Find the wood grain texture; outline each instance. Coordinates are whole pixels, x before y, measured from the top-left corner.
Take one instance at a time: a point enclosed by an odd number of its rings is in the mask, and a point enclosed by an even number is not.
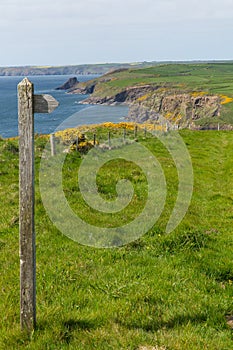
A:
[[[33,97],[34,109],[34,113],[50,113],[54,111],[57,107],[59,104],[57,100],[52,96],[50,95],[45,94],[43,95],[34,95]]]
[[[51,156],[55,156],[56,152],[55,143],[55,139],[54,134],[50,134],[50,142],[51,152]]]
[[[20,219],[20,228],[19,226],[20,235],[20,317],[21,329],[30,332],[33,330],[36,324],[36,272],[35,249],[34,213],[34,122],[33,107],[33,85],[26,77],[18,86],[18,112],[19,134],[19,197],[20,207],[19,211]]]

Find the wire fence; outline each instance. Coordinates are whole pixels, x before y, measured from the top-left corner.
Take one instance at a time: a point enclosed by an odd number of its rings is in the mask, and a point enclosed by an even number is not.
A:
[[[169,123],[159,124],[148,124],[150,123],[140,124],[123,122],[119,123],[113,123],[110,122],[97,125],[85,125],[80,127],[63,130],[50,135],[51,154],[52,156],[56,155],[56,148],[59,142],[67,145],[67,152],[76,150],[81,153],[84,153],[93,147],[110,148],[114,147],[112,141],[116,138],[123,144],[129,143],[130,139],[133,142],[137,141],[137,137],[147,138],[155,132],[161,132],[166,133],[170,131],[179,130],[179,125]],[[194,124],[187,125],[187,129],[194,130],[233,130],[233,126],[218,124],[203,126],[197,126]]]

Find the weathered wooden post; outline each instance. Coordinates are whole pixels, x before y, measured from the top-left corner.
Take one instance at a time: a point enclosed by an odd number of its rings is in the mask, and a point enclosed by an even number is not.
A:
[[[20,224],[19,228],[20,232],[20,316],[21,328],[30,331],[35,327],[36,321],[36,290],[35,271],[36,267],[35,256],[35,242],[34,219],[34,115],[33,111],[34,107],[33,100],[33,85],[28,79],[24,79],[18,86],[18,104],[19,126],[19,148],[20,152],[19,157],[19,189]]]
[[[126,134],[126,129],[124,127],[123,132],[123,141],[125,144]]]
[[[108,132],[108,141],[109,149],[111,146],[111,134],[112,133]]]
[[[134,136],[136,139],[137,135],[138,127],[139,126],[135,125],[134,132]]]
[[[94,132],[93,137],[93,144],[95,147],[96,143],[96,134]]]
[[[34,217],[34,128],[34,113],[49,113],[57,107],[58,103],[52,96],[46,95],[34,95],[34,86],[26,77],[18,85],[18,115],[19,137],[19,226],[19,243],[20,247],[19,251],[20,259],[20,319],[21,329],[30,332],[35,328],[36,322],[36,257],[35,240]]]
[[[76,144],[76,150],[78,153],[79,141],[79,137],[77,136],[75,140]]]
[[[56,152],[55,145],[55,140],[53,132],[50,136],[50,140],[51,152],[51,156],[55,156]]]

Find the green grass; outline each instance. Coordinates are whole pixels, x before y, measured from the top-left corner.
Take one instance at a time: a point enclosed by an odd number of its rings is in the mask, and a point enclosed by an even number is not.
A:
[[[115,78],[114,80],[100,84],[104,93],[106,88],[124,88],[136,84],[145,83],[149,83],[162,85],[167,84],[181,86],[185,89],[198,90],[204,90],[211,93],[223,93],[233,95],[233,84],[232,80],[233,76],[233,63],[212,63],[208,64],[204,63],[198,64],[161,64],[150,68],[134,69],[129,69],[129,70],[109,75]]]
[[[0,349],[139,349],[144,346],[149,349],[153,346],[170,350],[185,349],[194,350],[206,349],[227,350],[232,348],[233,335],[226,323],[226,315],[233,315],[233,269],[232,260],[233,238],[232,232],[233,206],[233,132],[214,131],[196,132],[184,130],[180,133],[186,143],[192,159],[194,172],[194,189],[191,205],[184,219],[175,231],[168,235],[163,232],[176,200],[178,179],[174,163],[169,154],[159,141],[149,135],[146,139],[139,135],[139,141],[145,145],[154,153],[161,164],[167,181],[168,195],[166,205],[160,218],[154,227],[140,239],[121,248],[101,249],[82,246],[63,235],[53,226],[46,213],[41,200],[38,185],[38,174],[41,153],[46,139],[36,138],[36,217],[37,249],[37,311],[38,327],[30,336],[20,333],[19,322],[18,192],[18,153],[17,140],[0,140],[0,173],[1,177],[0,262],[1,267],[0,282],[1,297],[0,302]],[[127,162],[122,163],[115,162],[107,164],[98,175],[98,184],[101,195],[108,199],[115,198],[115,182],[123,176],[131,180],[136,190],[133,205],[127,208],[128,219],[132,219],[146,200],[146,180],[140,169]],[[92,222],[101,225],[109,218],[102,218],[100,213],[96,213],[84,205],[77,184],[77,169],[83,159],[77,154],[73,153],[67,156],[63,169],[65,193],[72,208]],[[120,218],[116,216],[108,222],[116,224]],[[106,131],[102,130],[103,139],[106,137]]]

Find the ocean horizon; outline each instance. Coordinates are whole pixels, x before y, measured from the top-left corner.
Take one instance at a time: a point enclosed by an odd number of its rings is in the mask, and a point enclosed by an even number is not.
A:
[[[58,76],[28,76],[29,80],[33,82],[34,86],[34,94],[49,94],[58,100],[59,104],[55,111],[50,114],[35,114],[35,133],[40,134],[48,134],[70,127],[75,127],[86,124],[96,124],[106,122],[119,122],[124,120],[128,113],[128,106],[97,106],[80,104],[81,101],[88,97],[88,95],[72,94],[68,94],[63,90],[54,90],[59,86],[65,83],[70,77],[66,75],[60,75]],[[24,78],[21,76],[13,76],[7,77],[0,76],[0,136],[4,138],[14,137],[18,136],[18,120],[17,97],[17,85]],[[80,81],[87,81],[97,76],[86,75],[78,75],[77,78]]]

